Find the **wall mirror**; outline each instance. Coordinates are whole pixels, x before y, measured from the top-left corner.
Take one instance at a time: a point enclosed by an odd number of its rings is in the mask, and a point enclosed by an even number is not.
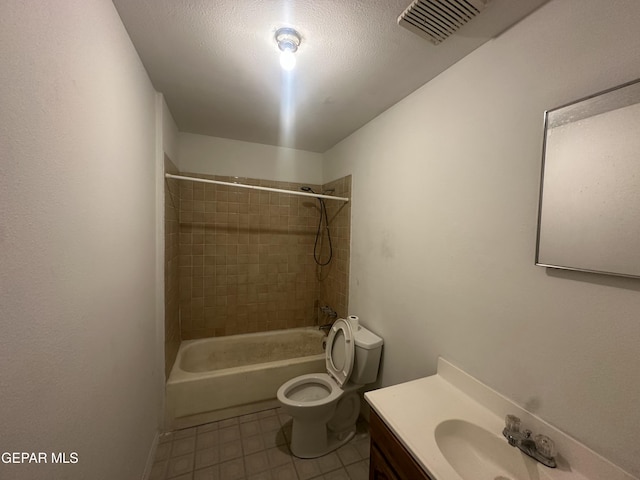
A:
[[[545,121],[536,254],[536,265],[566,269],[633,277],[640,277],[640,79],[545,112]]]

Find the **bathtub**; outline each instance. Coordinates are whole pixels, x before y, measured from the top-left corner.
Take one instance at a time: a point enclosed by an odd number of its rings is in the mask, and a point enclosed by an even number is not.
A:
[[[285,382],[298,375],[326,371],[323,344],[324,335],[316,326],[286,330],[183,341],[179,348],[176,360],[166,384],[166,404],[169,423],[174,426],[199,423],[195,421],[184,421],[186,417],[209,421],[217,419],[213,414],[237,408],[271,400],[275,401],[277,389]],[[247,413],[247,409],[239,411]]]

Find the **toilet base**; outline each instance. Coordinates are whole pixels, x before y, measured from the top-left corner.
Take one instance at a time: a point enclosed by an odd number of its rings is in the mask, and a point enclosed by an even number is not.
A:
[[[355,425],[347,430],[336,434],[326,428],[326,423],[311,425],[307,422],[302,425],[294,419],[293,421],[292,436],[290,447],[292,454],[297,457],[303,459],[307,459],[316,458],[327,454],[339,448],[347,443],[355,436],[356,430]]]
[[[351,440],[355,436],[357,419],[360,411],[360,400],[357,393],[358,385],[349,385],[344,389],[344,393],[335,405],[333,411],[326,411],[331,418],[319,414],[310,420],[309,415],[293,417],[293,422],[290,449],[294,456],[305,459],[321,457],[339,448]]]

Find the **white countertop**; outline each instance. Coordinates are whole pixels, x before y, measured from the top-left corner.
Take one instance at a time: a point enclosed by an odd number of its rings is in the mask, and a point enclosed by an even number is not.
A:
[[[559,453],[557,457],[558,468],[552,469],[531,460],[531,474],[531,479],[574,480],[633,480],[634,478],[575,440],[536,417],[443,359],[439,359],[438,374],[428,377],[365,393],[366,400],[427,473],[436,480],[464,480],[448,462],[438,447],[434,433],[438,425],[445,420],[456,419],[467,421],[493,433],[506,443],[501,433],[504,426],[504,414],[511,413],[521,417],[524,428],[529,428],[535,433],[544,433],[555,441]],[[522,454],[526,462],[531,459]]]

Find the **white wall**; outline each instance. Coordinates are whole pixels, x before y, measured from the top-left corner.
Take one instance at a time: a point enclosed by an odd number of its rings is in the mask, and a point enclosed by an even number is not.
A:
[[[179,163],[178,168],[183,172],[255,178],[288,182],[322,184],[323,155],[318,153],[294,149],[180,132],[179,137]]]
[[[640,352],[640,280],[547,270],[534,265],[543,111],[640,76],[640,36],[638,30],[640,2],[632,0],[554,0],[508,31],[479,49],[325,153],[325,181],[353,173],[350,311],[386,339],[381,384],[387,385],[434,373],[437,355],[441,355],[636,475],[640,475],[640,408]]]
[[[177,126],[162,94],[157,94],[161,97],[162,129],[162,141],[164,152],[176,165],[179,161],[178,146],[179,138],[179,134]]]
[[[155,289],[155,93],[111,0],[67,0],[63,2],[8,0],[0,3],[0,219],[0,451],[79,452],[79,462],[74,465],[0,465],[0,478],[23,479],[61,478],[72,479],[140,479],[157,429],[160,400],[157,387],[162,371],[156,360]]]

